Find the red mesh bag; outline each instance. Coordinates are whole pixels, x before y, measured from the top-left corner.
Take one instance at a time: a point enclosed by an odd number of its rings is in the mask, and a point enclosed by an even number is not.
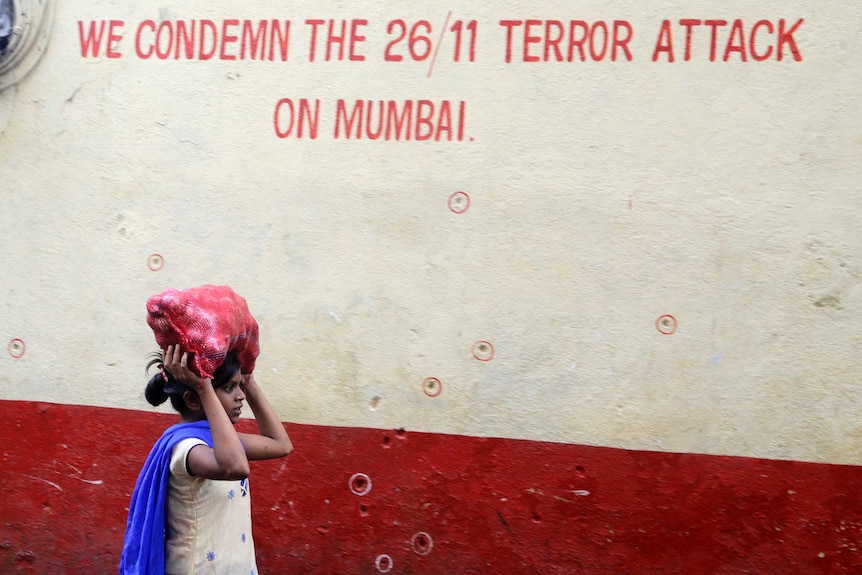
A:
[[[221,365],[228,351],[237,350],[242,373],[247,374],[252,373],[259,352],[258,325],[249,310],[245,299],[226,286],[205,285],[200,287],[179,290],[171,288],[149,298],[147,302],[147,322],[153,330],[157,344],[164,350],[170,345],[181,345],[183,350],[194,354],[194,365],[201,376],[211,378],[215,369]]]

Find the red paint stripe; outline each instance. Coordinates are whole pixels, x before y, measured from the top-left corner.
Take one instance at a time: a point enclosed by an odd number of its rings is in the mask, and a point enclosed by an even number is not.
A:
[[[635,451],[502,439],[288,424],[296,450],[288,459],[252,464],[256,544],[262,573],[378,573],[374,559],[385,553],[395,563],[391,573],[432,574],[540,573],[623,574],[862,573],[862,467]],[[140,466],[153,441],[175,417],[144,412],[41,403],[0,401],[0,415],[5,423],[0,432],[0,476],[4,490],[0,503],[0,573],[115,573],[122,542],[128,499]],[[357,472],[368,475],[372,487],[364,497],[352,493],[349,480]]]

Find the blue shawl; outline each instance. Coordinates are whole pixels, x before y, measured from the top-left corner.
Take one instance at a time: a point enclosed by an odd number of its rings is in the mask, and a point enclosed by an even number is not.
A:
[[[119,575],[163,575],[165,567],[165,521],[170,463],[173,447],[179,442],[188,438],[198,438],[213,446],[212,434],[207,420],[197,422],[176,424],[167,429],[153,447],[138,477],[131,499],[123,549],[121,557],[119,571]]]

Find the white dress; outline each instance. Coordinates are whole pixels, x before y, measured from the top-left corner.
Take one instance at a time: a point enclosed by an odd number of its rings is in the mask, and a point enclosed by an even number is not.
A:
[[[192,447],[207,444],[200,439],[190,438],[180,442],[174,447],[171,459],[166,522],[166,575],[196,575],[203,574],[226,575],[258,575],[251,529],[251,509],[248,479],[227,481],[213,480],[192,476],[188,471],[186,463],[188,454]]]

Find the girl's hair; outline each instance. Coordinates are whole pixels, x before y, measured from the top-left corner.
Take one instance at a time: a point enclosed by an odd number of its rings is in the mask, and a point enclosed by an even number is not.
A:
[[[163,352],[153,352],[146,366],[146,372],[149,373],[151,368],[155,366],[159,368],[159,372],[154,374],[148,381],[145,391],[145,397],[150,404],[154,406],[160,405],[169,399],[175,410],[182,414],[186,414],[189,410],[183,398],[183,394],[187,391],[194,391],[193,389],[175,378],[171,373],[164,369]],[[226,355],[224,361],[213,373],[212,384],[213,388],[219,388],[230,381],[240,369],[240,364],[237,353],[230,350]],[[190,354],[189,361],[193,360]]]

